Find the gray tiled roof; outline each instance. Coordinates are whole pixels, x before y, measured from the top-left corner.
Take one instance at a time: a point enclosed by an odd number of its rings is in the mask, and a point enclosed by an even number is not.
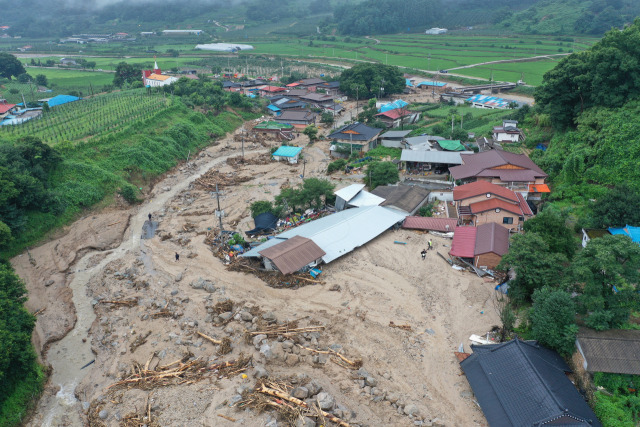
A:
[[[345,126],[338,130],[332,133],[327,137],[330,139],[360,141],[369,141],[379,135],[382,129],[370,127],[362,123],[357,122]]]
[[[565,374],[571,370],[558,354],[533,342],[526,342],[516,339],[503,344],[472,346],[474,353],[462,362],[461,366],[469,382],[490,426],[538,426],[546,424],[557,425],[558,420],[566,421],[560,425],[583,426],[601,426],[594,413]]]
[[[640,330],[618,330],[596,331],[590,330],[585,328],[580,330],[577,340],[580,349],[587,363],[587,370],[590,372],[602,372],[624,374],[640,375]]]

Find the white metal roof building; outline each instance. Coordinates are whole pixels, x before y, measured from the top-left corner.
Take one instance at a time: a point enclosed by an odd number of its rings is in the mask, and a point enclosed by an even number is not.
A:
[[[424,163],[454,164],[458,165],[462,164],[461,154],[473,154],[473,152],[458,152],[436,151],[408,150],[402,150],[401,161]]]
[[[372,240],[397,223],[404,220],[407,214],[393,209],[377,206],[368,206],[341,211],[289,230],[245,253],[243,257],[260,257],[259,252],[295,236],[301,236],[310,239],[322,249],[326,254],[322,259],[324,263],[328,263],[348,253]]]

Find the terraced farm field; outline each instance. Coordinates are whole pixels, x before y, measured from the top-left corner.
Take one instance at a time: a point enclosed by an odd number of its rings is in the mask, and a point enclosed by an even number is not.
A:
[[[13,126],[4,126],[0,128],[0,135],[13,137],[36,136],[50,143],[59,143],[65,141],[87,140],[107,135],[114,135],[127,129],[137,122],[150,118],[168,107],[168,100],[161,94],[147,94],[145,89],[112,93],[57,106],[46,112],[40,118],[31,120],[21,125]]]

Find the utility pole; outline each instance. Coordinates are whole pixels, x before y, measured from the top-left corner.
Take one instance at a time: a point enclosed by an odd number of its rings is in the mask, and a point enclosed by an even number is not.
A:
[[[305,158],[303,161],[303,173],[301,177],[302,177],[303,180],[305,176],[306,166],[307,161]]]
[[[224,212],[221,210],[219,197],[221,193],[218,190],[218,184],[216,184],[216,190],[214,194],[216,195],[217,202],[217,206],[218,208],[215,213],[219,220],[220,234],[222,235],[223,230],[222,219],[223,215],[224,217]]]
[[[241,140],[242,154],[242,158],[244,162],[244,141],[245,129],[243,126],[241,129],[242,138]]]
[[[357,100],[356,111],[356,120],[357,120],[359,105],[359,85],[357,85],[356,88],[356,96]]]

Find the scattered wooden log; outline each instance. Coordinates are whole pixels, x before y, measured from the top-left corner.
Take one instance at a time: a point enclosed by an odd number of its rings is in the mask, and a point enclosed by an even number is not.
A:
[[[392,321],[389,322],[389,327],[396,328],[408,331],[412,331],[412,330],[411,326],[407,324],[403,325],[398,325],[396,324]]]

